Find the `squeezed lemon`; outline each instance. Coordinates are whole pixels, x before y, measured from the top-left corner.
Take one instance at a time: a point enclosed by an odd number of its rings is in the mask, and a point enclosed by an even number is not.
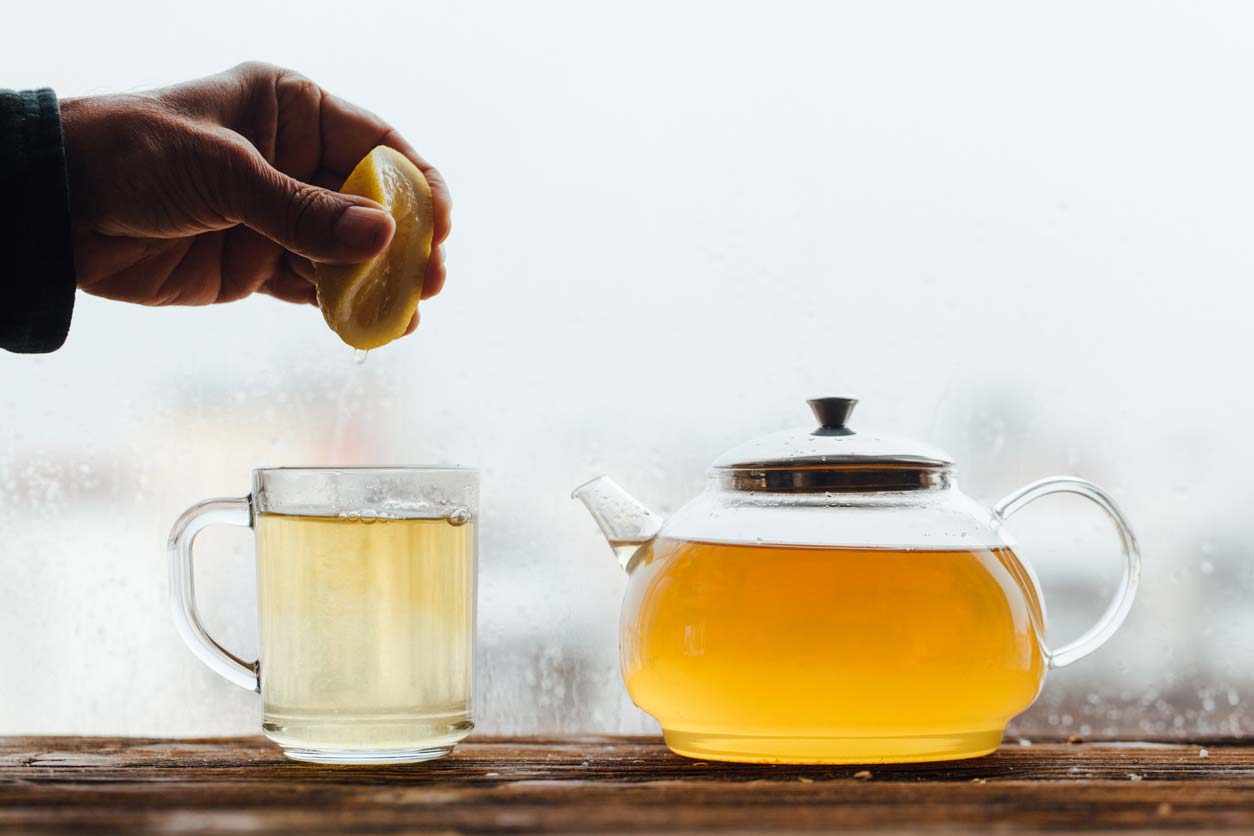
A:
[[[395,233],[389,245],[382,253],[364,263],[345,265],[318,265],[315,276],[318,303],[329,326],[345,343],[359,350],[379,348],[403,335],[418,305],[424,276],[432,248],[434,217],[430,186],[421,171],[398,151],[385,146],[378,146],[359,162],[340,189],[343,193],[365,197],[385,206],[395,221]]]

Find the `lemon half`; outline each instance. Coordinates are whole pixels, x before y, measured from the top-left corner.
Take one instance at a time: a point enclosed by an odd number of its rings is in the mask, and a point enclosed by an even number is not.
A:
[[[430,186],[421,171],[399,151],[379,145],[358,163],[340,189],[343,193],[365,197],[384,206],[395,219],[395,234],[388,247],[368,262],[346,265],[317,265],[315,276],[318,303],[329,326],[347,345],[364,350],[378,348],[402,336],[418,304],[433,240],[433,208]]]

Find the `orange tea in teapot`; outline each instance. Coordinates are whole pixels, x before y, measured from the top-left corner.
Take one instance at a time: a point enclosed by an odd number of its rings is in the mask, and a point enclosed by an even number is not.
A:
[[[1045,671],[1040,603],[1034,584],[1010,548],[946,550],[739,545],[659,539],[644,545],[632,560],[621,647],[623,675],[633,701],[661,722],[669,748],[691,757],[760,762],[874,762],[971,757],[995,750],[1008,720],[1028,706],[1038,693]]]

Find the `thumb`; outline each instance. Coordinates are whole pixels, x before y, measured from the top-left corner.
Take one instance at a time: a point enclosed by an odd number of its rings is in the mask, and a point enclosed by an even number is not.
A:
[[[234,193],[230,202],[238,210],[233,213],[240,222],[257,231],[289,250],[316,262],[331,263],[350,263],[364,261],[378,254],[388,245],[395,231],[395,224],[389,212],[377,203],[366,198],[338,193],[302,182],[275,169],[258,154],[251,154],[248,164],[236,168],[238,174],[228,186]]]

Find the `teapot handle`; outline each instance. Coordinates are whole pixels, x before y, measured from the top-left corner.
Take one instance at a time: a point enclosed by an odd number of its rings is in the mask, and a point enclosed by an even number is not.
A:
[[[1122,574],[1118,588],[1098,622],[1080,637],[1055,650],[1044,648],[1050,668],[1064,667],[1090,654],[1106,642],[1122,624],[1131,608],[1139,583],[1141,559],[1137,540],[1128,523],[1112,498],[1104,491],[1093,483],[1075,477],[1049,477],[1030,484],[1008,495],[994,506],[993,513],[1000,523],[1035,500],[1054,493],[1071,493],[1087,498],[1099,506],[1113,522],[1120,536],[1122,555]]]

